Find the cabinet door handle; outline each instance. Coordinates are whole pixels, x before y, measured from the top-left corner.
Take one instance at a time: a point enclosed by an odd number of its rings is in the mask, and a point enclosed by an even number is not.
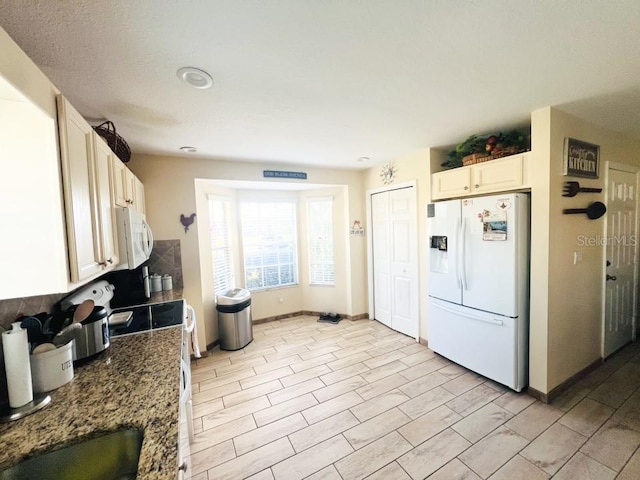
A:
[[[470,188],[468,186],[464,186],[464,190],[468,190]]]
[[[481,186],[479,184],[474,184],[476,185],[473,187],[478,188]]]
[[[103,266],[103,268],[107,266],[107,263],[103,261],[104,262],[100,262],[98,263],[102,268]]]
[[[108,258],[110,259],[107,259],[107,262],[110,264],[114,263],[113,262],[112,258]]]
[[[187,466],[187,462],[185,461],[178,467],[178,471],[182,471],[186,472],[188,467]]]

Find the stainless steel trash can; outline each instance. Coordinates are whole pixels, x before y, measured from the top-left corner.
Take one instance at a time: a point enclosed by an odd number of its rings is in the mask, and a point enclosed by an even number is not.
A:
[[[243,289],[230,289],[221,294],[217,295],[216,306],[218,319],[220,348],[224,350],[238,350],[244,347],[253,340],[251,309],[251,300],[250,291]]]

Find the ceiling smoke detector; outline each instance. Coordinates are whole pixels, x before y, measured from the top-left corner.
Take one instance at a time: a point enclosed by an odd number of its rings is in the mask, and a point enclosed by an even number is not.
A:
[[[178,70],[177,73],[178,78],[189,85],[195,88],[201,89],[205,89],[210,88],[213,84],[213,80],[211,76],[206,72],[200,69],[192,67],[183,67]]]
[[[190,146],[182,146],[184,147],[180,147],[180,150],[187,153],[196,153],[197,151],[198,150],[194,147]]]

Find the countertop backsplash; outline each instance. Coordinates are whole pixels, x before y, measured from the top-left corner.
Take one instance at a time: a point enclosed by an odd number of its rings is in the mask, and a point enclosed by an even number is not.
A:
[[[180,240],[155,240],[149,261],[149,272],[161,275],[172,275],[173,289],[183,289],[183,283],[181,249]]]
[[[68,294],[64,293],[54,294],[12,299],[0,300],[0,325],[6,329],[10,328],[11,324],[19,314],[32,315],[42,312],[51,312],[55,304]]]

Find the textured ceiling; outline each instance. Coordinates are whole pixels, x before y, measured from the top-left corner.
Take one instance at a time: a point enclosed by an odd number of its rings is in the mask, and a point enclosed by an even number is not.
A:
[[[420,148],[456,144],[470,134],[528,124],[530,112],[550,104],[600,125],[640,138],[640,1],[530,0],[443,1],[413,0],[191,0],[74,0],[1,0],[0,24],[91,123],[108,117],[136,153],[180,155],[179,146],[197,146],[199,157],[291,163],[362,169]],[[216,82],[210,90],[195,90],[178,81],[176,69],[191,65],[208,71]],[[356,162],[361,155],[371,157],[370,163]]]

